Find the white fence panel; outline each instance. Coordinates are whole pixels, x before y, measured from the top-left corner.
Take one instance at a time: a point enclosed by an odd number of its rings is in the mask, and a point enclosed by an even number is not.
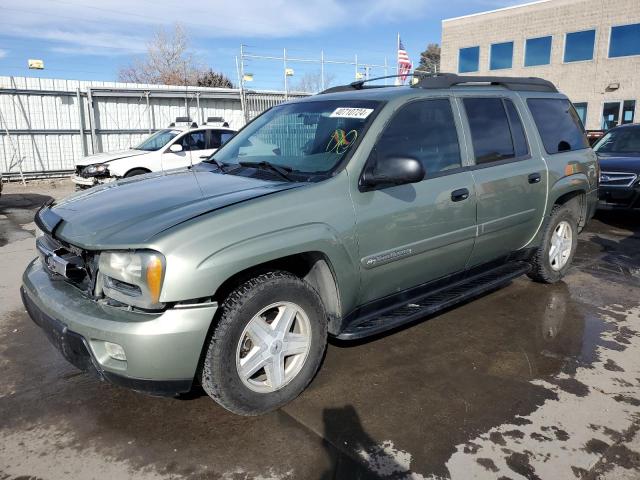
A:
[[[178,116],[188,116],[197,123],[203,123],[210,117],[222,117],[232,128],[239,129],[245,124],[245,119],[252,119],[267,108],[282,102],[291,97],[281,92],[257,92],[245,93],[246,112],[242,111],[241,92],[235,89],[222,89],[149,85],[110,82],[46,79],[23,77],[0,77],[0,168],[5,174],[18,175],[17,159],[21,159],[21,170],[35,175],[59,174],[72,171],[76,160],[93,153],[125,149],[138,143],[151,132],[167,127]]]

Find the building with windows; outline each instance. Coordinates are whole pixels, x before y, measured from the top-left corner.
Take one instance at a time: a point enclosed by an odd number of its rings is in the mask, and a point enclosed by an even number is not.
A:
[[[587,129],[606,129],[621,123],[639,122],[640,114],[640,0],[543,0],[535,2],[461,17],[442,20],[441,71],[475,75],[532,76],[545,78],[555,83],[561,91],[569,96]]]

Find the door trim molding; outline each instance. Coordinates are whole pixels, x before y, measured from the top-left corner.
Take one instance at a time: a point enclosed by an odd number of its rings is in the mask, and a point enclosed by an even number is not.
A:
[[[475,238],[477,234],[476,224],[463,228],[398,247],[380,252],[361,258],[361,264],[364,269],[372,269],[389,263],[453,244]]]

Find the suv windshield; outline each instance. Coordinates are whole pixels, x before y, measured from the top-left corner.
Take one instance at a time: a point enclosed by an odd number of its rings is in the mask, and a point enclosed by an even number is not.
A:
[[[165,129],[154,133],[137,146],[133,148],[137,150],[153,151],[157,151],[164,146],[181,132],[178,130]]]
[[[373,117],[373,113],[381,102],[367,101],[341,100],[343,101],[317,101],[286,104],[275,107],[259,117],[236,135],[215,154],[215,161],[224,164],[259,164],[265,162],[287,170],[308,174],[314,173],[319,174],[332,170],[345,156],[355,143]]]
[[[594,149],[597,153],[616,154],[640,154],[640,128],[631,128],[627,127],[608,132],[596,145]]]

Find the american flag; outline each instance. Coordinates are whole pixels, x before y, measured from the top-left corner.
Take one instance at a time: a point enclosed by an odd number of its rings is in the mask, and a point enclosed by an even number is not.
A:
[[[412,64],[401,40],[399,38],[398,45],[398,55],[397,62],[398,74],[403,84],[412,68]]]

